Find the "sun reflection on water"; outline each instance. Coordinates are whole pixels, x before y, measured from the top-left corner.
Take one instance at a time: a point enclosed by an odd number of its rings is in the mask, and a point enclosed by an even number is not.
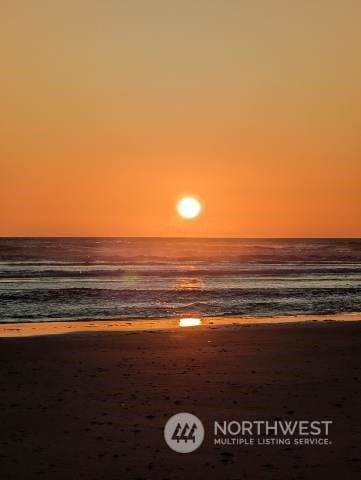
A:
[[[189,327],[200,326],[201,324],[201,319],[199,318],[194,318],[188,317],[190,318],[183,318],[179,320],[179,326],[182,327]]]
[[[175,288],[178,290],[191,290],[195,289],[200,290],[203,286],[201,280],[197,278],[181,277],[182,278],[177,278],[175,282]]]

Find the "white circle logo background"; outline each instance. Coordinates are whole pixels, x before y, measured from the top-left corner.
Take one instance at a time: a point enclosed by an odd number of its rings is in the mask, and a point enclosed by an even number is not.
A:
[[[167,444],[171,449],[179,453],[189,453],[197,449],[202,443],[204,439],[204,428],[200,419],[194,415],[189,413],[179,413],[172,416],[167,422],[164,428],[164,437]]]

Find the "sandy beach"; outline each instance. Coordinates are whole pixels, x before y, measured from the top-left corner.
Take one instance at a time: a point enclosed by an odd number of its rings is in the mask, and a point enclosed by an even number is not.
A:
[[[361,322],[323,322],[249,326],[232,324],[228,326],[209,324],[192,328],[129,329],[125,331],[90,331],[72,332],[65,335],[41,335],[18,338],[0,338],[0,366],[2,383],[0,389],[0,462],[1,478],[7,479],[151,479],[205,478],[218,479],[304,479],[335,478],[359,479],[361,467],[361,420],[359,408],[361,396]],[[212,425],[215,420],[260,419],[327,419],[333,421],[329,446],[215,446],[212,440]],[[202,420],[206,433],[204,442],[198,450],[186,455],[173,452],[163,440],[163,427],[168,418],[178,412],[191,412]]]

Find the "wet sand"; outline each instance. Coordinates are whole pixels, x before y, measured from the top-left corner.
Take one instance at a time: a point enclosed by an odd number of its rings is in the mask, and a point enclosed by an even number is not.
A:
[[[320,322],[255,326],[206,324],[200,327],[177,329],[171,327],[145,330],[101,331],[0,339],[0,479],[95,479],[264,479],[359,479],[361,468],[361,322]],[[328,419],[334,421],[330,434],[332,445],[315,447],[287,446],[213,446],[212,432],[213,420],[276,419]],[[163,440],[163,427],[169,416],[182,411],[194,413],[202,420],[206,431],[204,443],[196,452],[181,455],[170,450]]]
[[[230,326],[272,325],[279,324],[297,324],[303,322],[325,322],[340,321],[344,322],[357,321],[361,321],[361,313],[356,312],[354,313],[347,313],[327,315],[296,315],[265,317],[253,317],[249,316],[239,317],[234,317],[174,318],[121,320],[117,319],[92,321],[45,321],[41,322],[25,321],[21,323],[10,322],[6,323],[0,323],[0,337],[17,337],[86,332],[93,332],[112,331],[121,332],[155,330],[165,330],[174,329],[194,323],[203,327]]]

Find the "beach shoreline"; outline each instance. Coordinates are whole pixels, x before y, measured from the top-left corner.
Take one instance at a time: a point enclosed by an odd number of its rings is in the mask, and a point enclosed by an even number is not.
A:
[[[269,325],[291,324],[344,322],[357,322],[361,321],[361,313],[357,312],[352,313],[303,315],[242,317],[199,317],[195,316],[154,319],[117,319],[66,321],[49,321],[37,322],[29,321],[0,323],[0,338],[6,338],[61,334],[71,333],[102,332],[121,332],[155,330],[169,330],[183,328],[197,328],[246,327]]]

